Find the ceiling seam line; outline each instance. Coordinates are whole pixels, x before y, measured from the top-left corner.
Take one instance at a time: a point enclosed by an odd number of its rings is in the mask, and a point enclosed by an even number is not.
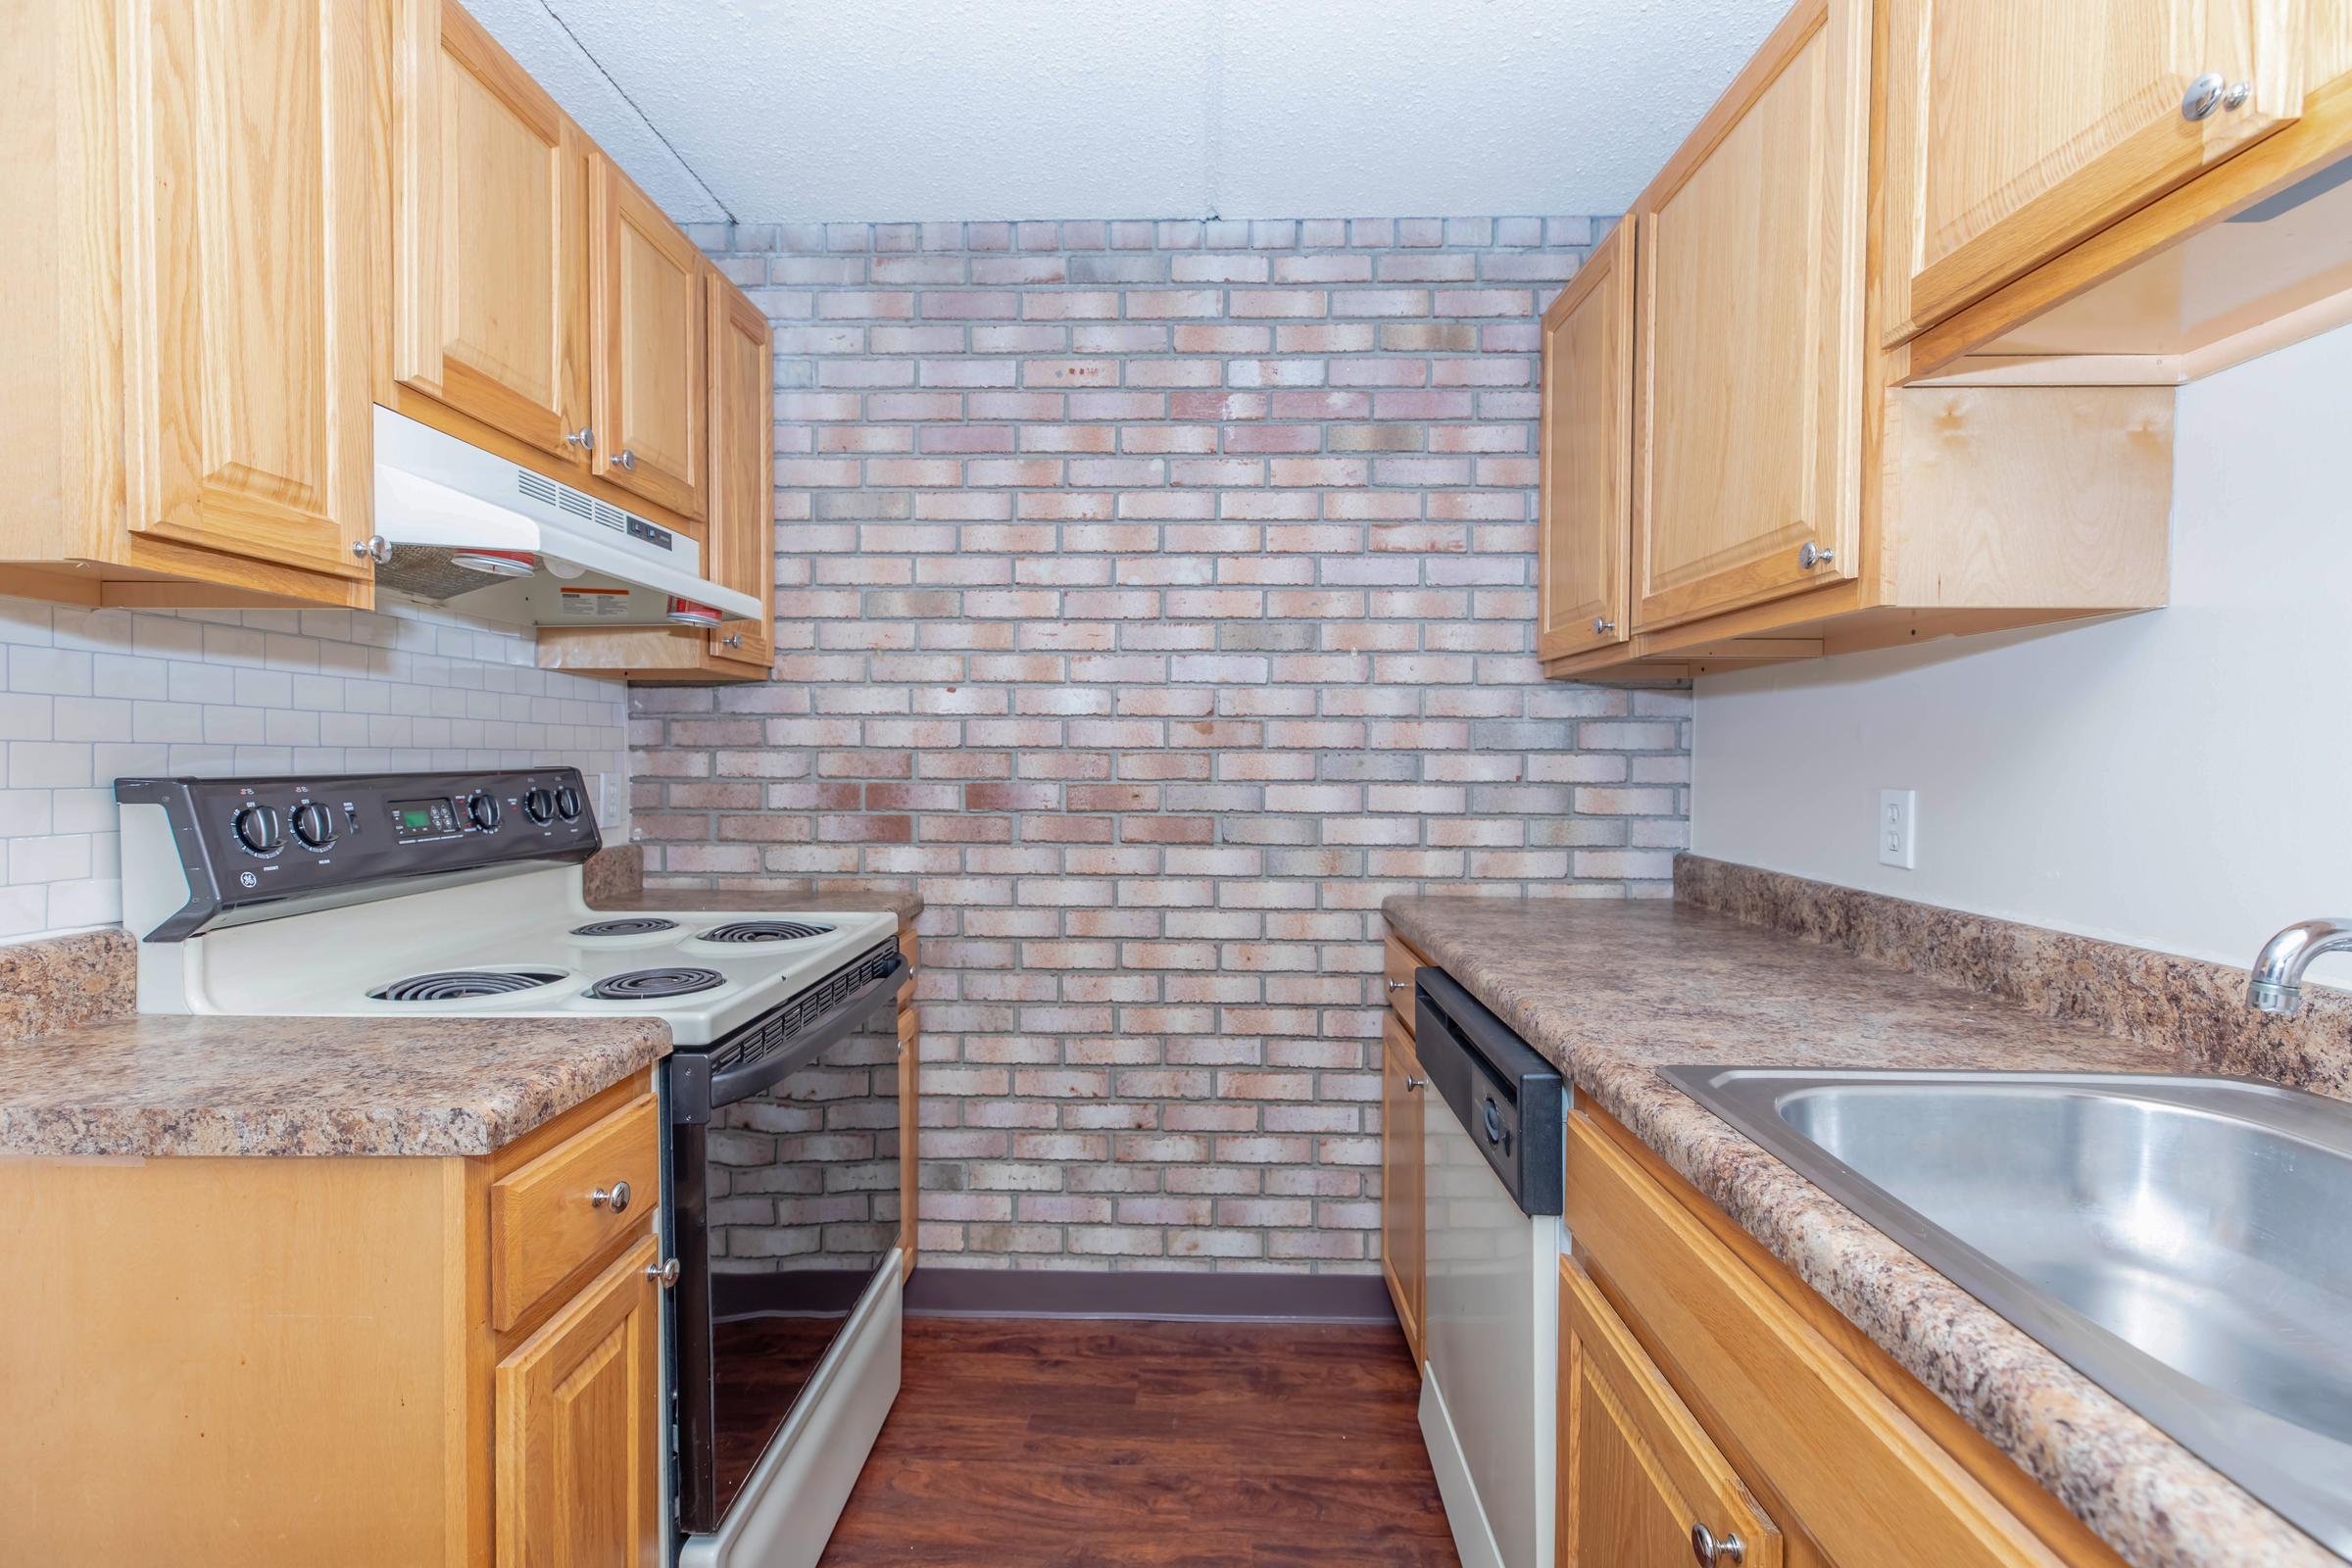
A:
[[[641,122],[671,155],[723,215],[730,225],[737,225],[740,220],[729,206],[709,184],[683,154],[585,44],[557,11],[552,0],[540,0],[542,9],[612,87],[632,112],[637,114]]]
[[[1203,144],[1205,216],[1209,219],[1222,218],[1222,171],[1226,42],[1231,13],[1231,0],[1222,0],[1208,11],[1207,68],[1203,106],[1205,119]]]

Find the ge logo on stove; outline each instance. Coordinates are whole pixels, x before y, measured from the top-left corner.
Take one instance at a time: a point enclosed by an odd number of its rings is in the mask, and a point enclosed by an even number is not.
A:
[[[257,887],[259,879],[256,872],[248,870],[239,874],[239,881],[242,886],[249,889]]]

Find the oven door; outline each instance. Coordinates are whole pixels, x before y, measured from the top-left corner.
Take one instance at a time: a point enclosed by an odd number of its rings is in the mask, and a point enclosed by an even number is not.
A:
[[[901,1203],[896,1001],[905,965],[893,961],[752,1068],[707,1074],[708,1055],[672,1056],[673,1232],[680,1270],[674,1304],[677,1358],[678,1523],[690,1535],[715,1531],[879,1269],[898,1258]]]

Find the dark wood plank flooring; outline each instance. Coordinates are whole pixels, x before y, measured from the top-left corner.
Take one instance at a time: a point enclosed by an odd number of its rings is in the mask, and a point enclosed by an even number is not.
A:
[[[1419,1389],[1401,1337],[1393,1326],[911,1319],[906,1323],[904,1388],[822,1560],[822,1568],[916,1564],[1004,1568],[1298,1568],[1328,1564],[1459,1568],[1414,1414]]]

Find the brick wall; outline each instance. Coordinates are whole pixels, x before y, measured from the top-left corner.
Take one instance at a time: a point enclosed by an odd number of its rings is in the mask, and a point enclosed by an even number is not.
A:
[[[1595,235],[1589,219],[748,226],[702,236],[778,325],[779,657],[775,685],[633,692],[634,817],[658,884],[844,876],[917,882],[925,895],[922,1246],[975,1264],[1368,1268],[1376,1256],[1380,899],[1403,889],[1580,897],[1663,896],[1686,830],[1688,695],[1544,684],[1532,660],[1537,315]]]

